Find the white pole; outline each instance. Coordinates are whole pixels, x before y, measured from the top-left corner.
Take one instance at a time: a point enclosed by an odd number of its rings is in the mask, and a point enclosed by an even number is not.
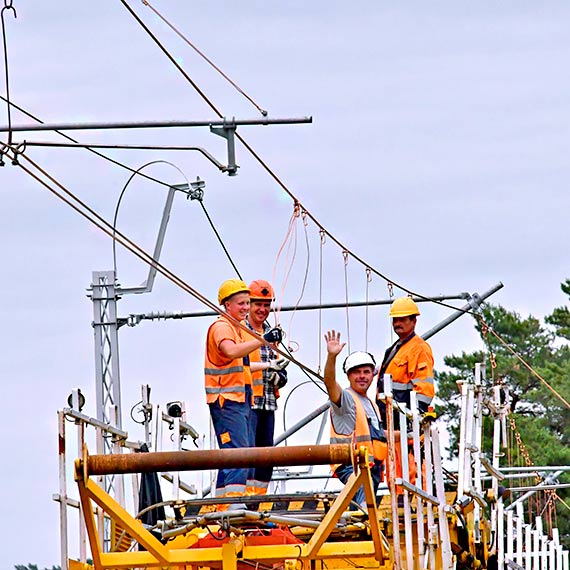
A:
[[[498,570],[504,570],[505,566],[505,555],[504,542],[505,538],[504,529],[504,520],[503,503],[502,499],[499,499],[496,504],[497,522],[496,545],[497,556]]]
[[[516,562],[519,566],[523,567],[523,546],[524,542],[523,535],[524,514],[523,509],[523,505],[517,505],[516,516],[516,537],[517,541],[516,546]]]

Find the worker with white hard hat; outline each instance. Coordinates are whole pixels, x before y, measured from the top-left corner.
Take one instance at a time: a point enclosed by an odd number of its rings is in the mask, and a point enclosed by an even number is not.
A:
[[[336,379],[336,359],[345,346],[340,340],[341,334],[332,330],[326,333],[327,358],[324,371],[324,381],[331,404],[331,444],[359,442],[358,444],[368,447],[374,491],[376,491],[382,478],[384,462],[387,456],[387,443],[378,408],[375,402],[367,396],[367,392],[373,381],[376,363],[372,354],[360,351],[349,354],[342,365],[350,386],[344,390]],[[352,465],[332,465],[333,474],[345,484],[353,471]],[[366,502],[362,486],[357,492],[354,499],[358,504],[364,506]]]

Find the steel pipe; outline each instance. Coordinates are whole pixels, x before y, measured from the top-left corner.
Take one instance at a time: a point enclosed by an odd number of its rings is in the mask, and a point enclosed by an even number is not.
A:
[[[179,319],[198,317],[204,317],[217,316],[218,313],[211,311],[197,311],[193,312],[171,311],[158,312],[131,314],[127,317],[120,317],[119,320],[122,325],[126,323],[130,326],[134,326],[138,324],[143,320],[156,320]],[[394,300],[394,298],[387,299],[368,301],[327,303],[284,306],[280,308],[280,312],[305,311],[322,309],[349,308],[372,306],[390,305]],[[420,303],[435,301],[458,300],[471,298],[468,292],[462,292],[457,294],[428,297],[411,297],[415,302]]]
[[[196,121],[180,120],[151,121],[129,122],[111,122],[73,123],[60,123],[50,124],[46,123],[29,125],[12,125],[10,129],[6,126],[0,126],[0,132],[25,132],[40,131],[85,130],[129,129],[146,128],[192,127],[210,127],[214,126],[229,127],[263,125],[274,125],[293,124],[312,123],[312,117],[307,116],[295,118],[272,118],[238,120],[234,119],[221,119]]]
[[[468,311],[473,311],[478,309],[482,302],[499,290],[504,286],[502,282],[499,282],[489,290],[480,295],[474,293],[468,303],[432,328],[420,336],[426,341],[447,326],[462,316]]]
[[[337,464],[350,464],[352,460],[352,449],[350,444],[336,445],[319,445],[208,450],[160,452],[133,454],[112,454],[87,456],[84,460],[87,476],[100,475],[170,471],[187,471],[229,468],[316,465]]]

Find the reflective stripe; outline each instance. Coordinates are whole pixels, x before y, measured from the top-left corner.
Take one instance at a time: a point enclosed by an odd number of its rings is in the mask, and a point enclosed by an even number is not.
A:
[[[345,437],[330,437],[330,443],[335,444],[342,444],[347,442],[348,441],[352,441],[352,434]]]
[[[245,393],[246,391],[245,386],[232,386],[228,387],[205,387],[206,394],[211,394],[232,393]]]
[[[433,378],[429,377],[425,379],[413,379],[412,382],[414,384],[420,383],[424,383],[432,385],[434,384],[434,382]]]
[[[256,386],[263,385],[264,383],[263,378],[257,378],[253,380],[253,385]]]
[[[239,373],[244,371],[244,366],[233,366],[235,367],[223,368],[205,368],[203,372],[207,375],[227,375],[235,373]]]
[[[255,488],[256,491],[260,490],[264,490],[267,491],[270,482],[257,480],[256,479],[250,480],[248,478],[247,487],[251,487]]]
[[[425,395],[421,394],[418,393],[417,398],[418,401],[429,405],[432,401],[434,399],[430,397]]]
[[[355,441],[360,442],[367,442],[371,441],[371,437],[366,435],[355,436]]]
[[[224,497],[240,496],[245,495],[246,489],[246,484],[231,484],[224,487]]]
[[[411,383],[407,382],[408,383],[393,382],[393,390],[396,391],[408,391],[413,389],[413,385]]]

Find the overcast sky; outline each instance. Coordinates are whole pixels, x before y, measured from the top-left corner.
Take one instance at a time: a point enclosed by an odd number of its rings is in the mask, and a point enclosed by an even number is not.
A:
[[[427,295],[482,292],[501,280],[506,287],[492,299],[512,310],[541,317],[566,301],[558,285],[570,275],[568,264],[570,89],[569,5],[565,2],[390,3],[384,2],[179,2],[156,0],[154,4],[274,118],[312,115],[313,125],[243,127],[240,132],[324,227],[373,267],[410,288]],[[0,170],[4,275],[1,286],[5,309],[1,356],[4,406],[2,415],[3,499],[3,564],[34,563],[47,566],[59,563],[58,510],[51,497],[58,487],[56,414],[74,388],[81,387],[87,397],[87,413],[95,417],[92,309],[86,294],[92,271],[112,269],[111,241],[47,192],[20,169],[9,164]],[[13,2],[19,18],[6,13],[11,100],[47,122],[172,120],[209,120],[217,118],[118,2]],[[272,278],[277,251],[286,234],[293,203],[242,147],[238,146],[239,175],[229,179],[196,153],[114,151],[111,156],[136,168],[151,160],[170,160],[189,179],[206,179],[205,205],[245,279]],[[144,324],[120,330],[124,425],[133,441],[144,437],[140,427],[128,420],[130,407],[140,399],[140,385],[151,383],[153,401],[185,400],[190,423],[207,432],[202,373],[204,337],[210,318]],[[177,195],[161,260],[193,287],[214,301],[220,283],[234,274],[197,204]],[[26,154],[110,221],[129,173],[81,150],[29,148]],[[143,6],[132,4],[197,84],[227,117],[256,118],[260,114]],[[165,197],[164,188],[138,179],[130,184],[120,208],[118,227],[151,251]],[[225,142],[204,129],[184,129],[69,133],[84,142],[171,144],[201,146],[225,164]],[[298,301],[308,257],[308,280],[302,304],[319,300],[319,234],[313,223],[307,224],[308,255],[302,222],[297,224],[297,253],[280,302],[287,305]],[[153,294],[121,299],[118,314],[164,310],[202,310],[200,303],[159,276]],[[379,356],[391,341],[386,307],[371,309],[367,336],[363,309],[350,312],[351,350],[366,346]],[[299,345],[298,357],[314,369],[318,368],[319,316],[315,311],[281,319],[290,339]],[[343,254],[329,239],[323,247],[323,302],[341,302],[346,296]],[[481,348],[467,316],[432,339],[438,367],[444,355]],[[288,427],[324,400],[315,386],[305,385],[290,397],[286,417]],[[146,267],[119,251],[118,272],[121,285],[138,285],[146,275]],[[366,297],[366,273],[353,259],[347,267],[348,298],[360,302]],[[422,305],[419,333],[450,314],[446,308]],[[178,169],[161,163],[145,171],[170,183],[185,182]],[[348,332],[344,310],[323,313],[322,326]],[[370,299],[387,298],[387,284],[375,276],[367,288]],[[54,133],[14,134],[15,140],[60,140]],[[305,379],[298,371],[290,370],[291,388]],[[307,430],[294,443],[310,442],[315,430]],[[13,111],[14,124],[29,124],[31,120]],[[285,264],[282,259],[276,282],[280,291]]]

